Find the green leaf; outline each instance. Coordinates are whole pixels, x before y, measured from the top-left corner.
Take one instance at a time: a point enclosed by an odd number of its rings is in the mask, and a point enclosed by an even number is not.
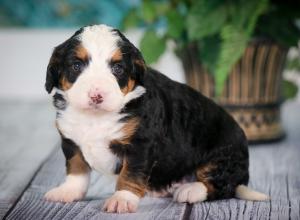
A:
[[[284,80],[283,81],[283,95],[285,99],[288,99],[293,98],[297,95],[298,91],[298,89],[297,85],[290,81]]]
[[[150,30],[145,32],[144,35],[141,40],[140,45],[141,51],[147,63],[152,63],[157,61],[160,56],[161,55],[162,55],[165,50],[166,46],[166,44],[165,40],[157,35],[155,31]]]
[[[166,1],[167,2],[163,1],[158,1],[160,2],[155,2],[155,10],[158,15],[162,15],[164,16],[167,12],[168,11],[171,9],[172,11],[171,5],[170,7],[170,2]]]
[[[207,36],[215,34],[220,31],[223,25],[225,24],[227,16],[227,12],[226,4],[222,3],[222,1],[216,0],[200,0],[193,5],[189,14],[187,18],[187,26],[189,38],[192,40],[196,40],[201,39]]]
[[[296,25],[296,19],[300,19],[300,11],[299,9],[300,5],[300,1],[277,1],[272,4],[267,13],[259,18],[257,26],[255,31],[256,36],[266,36],[270,38],[287,47],[298,46],[298,42],[300,38],[300,31],[299,26]]]
[[[269,37],[284,46],[288,47],[297,46],[300,38],[300,30],[295,24],[295,23],[288,18],[286,18],[275,13],[273,13],[262,17],[259,21],[256,31],[256,35],[261,36],[265,36]]]
[[[153,1],[148,0],[144,0],[142,3],[141,8],[142,15],[144,19],[147,23],[152,23],[155,19],[157,15],[156,16],[156,11],[155,6],[153,2]]]
[[[130,10],[126,15],[123,20],[122,24],[122,28],[123,30],[128,29],[128,28],[137,26],[140,20],[136,9],[134,8]]]
[[[224,84],[230,72],[233,65],[239,60],[243,53],[247,45],[249,38],[245,32],[238,30],[234,27],[229,24],[222,29],[221,36],[223,40],[221,47],[219,58],[217,62],[217,65],[215,73],[215,78],[216,92],[217,96],[220,96],[223,90]]]
[[[300,70],[300,59],[298,56],[293,58],[288,58],[286,64],[286,69],[291,70],[296,70],[299,74]]]
[[[246,29],[248,35],[251,36],[254,30],[258,20],[261,15],[266,12],[266,10],[268,6],[268,0],[257,0],[256,4],[252,5],[252,8],[248,10],[253,10],[253,13],[249,14],[249,19],[248,19],[246,24],[245,24],[247,28]],[[251,2],[251,1],[247,1],[247,2]]]
[[[180,37],[184,28],[184,20],[180,13],[174,10],[170,11],[166,14],[168,24],[167,29],[167,33],[170,37],[175,38],[175,39]]]
[[[245,11],[245,9],[251,10],[251,12],[246,12],[240,16],[233,15],[232,19],[234,19],[230,24],[226,25],[222,28],[221,35],[222,41],[220,55],[217,63],[216,72],[215,70],[216,95],[220,96],[223,90],[225,82],[233,66],[241,57],[254,30],[258,18],[265,10],[267,6],[268,0],[254,0],[250,1],[247,1],[241,6],[245,6],[242,11]],[[240,18],[244,15],[243,19]],[[237,21],[240,19],[242,21]],[[245,3],[250,2],[252,3]]]
[[[251,34],[256,25],[258,17],[264,13],[265,13],[268,7],[268,0],[257,0],[245,1],[241,0],[243,1],[238,1],[230,5],[231,10],[230,17],[231,24],[237,28],[242,29],[243,29],[249,34]]]
[[[219,35],[212,35],[214,36],[207,37],[199,41],[198,42],[199,56],[200,60],[209,71],[209,72],[213,74],[215,71],[216,66],[220,53],[221,40]]]

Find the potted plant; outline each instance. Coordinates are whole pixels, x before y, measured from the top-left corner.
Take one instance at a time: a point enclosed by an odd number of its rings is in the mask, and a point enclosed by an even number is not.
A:
[[[282,73],[288,50],[291,46],[296,46],[299,39],[300,33],[295,20],[300,17],[300,4],[293,1],[265,0],[232,0],[228,1],[216,0],[175,0],[155,1],[143,0],[141,4],[131,9],[125,18],[123,25],[125,29],[134,26],[143,26],[145,31],[140,43],[140,47],[148,63],[155,62],[166,49],[166,42],[170,40],[175,42],[176,47],[175,52],[181,60],[185,71],[186,80],[188,84],[225,107],[233,116],[244,130],[250,142],[265,141],[280,139],[284,133],[281,125],[280,116]],[[290,82],[286,85],[291,86]]]

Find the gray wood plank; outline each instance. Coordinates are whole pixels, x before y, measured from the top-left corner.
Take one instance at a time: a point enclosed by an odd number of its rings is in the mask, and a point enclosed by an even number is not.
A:
[[[271,201],[263,202],[257,202],[234,199],[199,203],[192,206],[190,215],[190,219],[299,219],[300,195],[300,136],[299,132],[300,113],[299,115],[300,104],[291,103],[285,105],[283,109],[283,114],[286,122],[286,126],[289,136],[284,142],[254,146],[250,146],[250,186],[255,189],[271,195]],[[45,164],[38,173],[13,210],[9,214],[8,219],[116,219],[183,219],[186,214],[189,213],[189,207],[184,204],[173,203],[170,199],[146,198],[142,200],[139,209],[137,213],[120,215],[116,214],[108,214],[100,210],[102,206],[105,198],[109,196],[113,191],[115,182],[113,181],[113,177],[109,178],[93,174],[91,185],[87,198],[83,201],[68,204],[54,203],[44,201],[42,197],[47,190],[59,184],[64,179],[64,161],[61,151],[57,151]]]
[[[1,219],[18,198],[27,185],[37,169],[54,148],[55,142],[57,142],[57,133],[55,129],[53,120],[55,115],[50,106],[49,102],[42,101],[28,102],[0,100],[0,185],[0,219]]]
[[[212,202],[207,202],[195,204],[191,212],[191,219],[281,219],[300,219],[300,156],[300,116],[299,112],[300,108],[300,104],[291,102],[283,105],[283,118],[288,136],[283,142],[278,143],[250,146],[250,187],[270,195],[272,201],[264,202],[260,202],[246,201],[234,199]]]
[[[250,186],[255,189],[271,195],[271,201],[267,202],[260,202],[244,201],[235,199],[213,202],[209,204],[201,203],[194,205],[191,215],[191,219],[245,219],[299,219],[299,211],[300,201],[299,203],[300,179],[299,171],[300,165],[299,159],[300,151],[300,146],[296,147],[296,144],[290,144],[286,142],[278,144],[272,144],[272,146],[257,146],[250,149],[251,164],[250,169],[251,177]],[[208,206],[211,208],[206,208]]]
[[[81,219],[155,219],[182,219],[185,213],[186,205],[171,202],[171,198],[164,199],[147,197],[141,200],[137,213],[127,214],[109,214],[101,210],[105,200],[109,196],[113,193],[115,185],[115,177],[110,177],[102,176],[96,173],[93,173],[90,187],[86,198],[82,201],[67,204],[48,202],[42,199],[45,192],[62,182],[65,176],[64,163],[62,152],[59,149],[45,164],[38,173],[16,206],[9,215],[7,219]]]

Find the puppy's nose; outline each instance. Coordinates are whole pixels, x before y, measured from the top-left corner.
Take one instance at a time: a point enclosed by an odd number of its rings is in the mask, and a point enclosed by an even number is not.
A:
[[[92,96],[91,98],[92,102],[96,104],[99,104],[103,102],[103,97],[99,94],[95,96]]]
[[[99,104],[103,102],[103,98],[99,91],[98,90],[94,90],[96,91],[89,92],[89,96],[92,102],[92,103],[97,104]]]

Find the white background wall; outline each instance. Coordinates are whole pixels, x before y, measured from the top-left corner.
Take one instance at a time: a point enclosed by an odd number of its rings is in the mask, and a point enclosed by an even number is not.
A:
[[[67,30],[48,29],[44,30],[36,29],[0,29],[0,47],[1,51],[0,56],[0,98],[9,99],[42,99],[47,98],[47,94],[44,88],[46,69],[53,48],[71,36],[75,30],[65,29]],[[154,67],[167,75],[171,78],[180,82],[184,82],[183,70],[181,64],[176,56],[172,53],[170,47]],[[125,34],[136,46],[141,36],[141,31],[131,31]]]

